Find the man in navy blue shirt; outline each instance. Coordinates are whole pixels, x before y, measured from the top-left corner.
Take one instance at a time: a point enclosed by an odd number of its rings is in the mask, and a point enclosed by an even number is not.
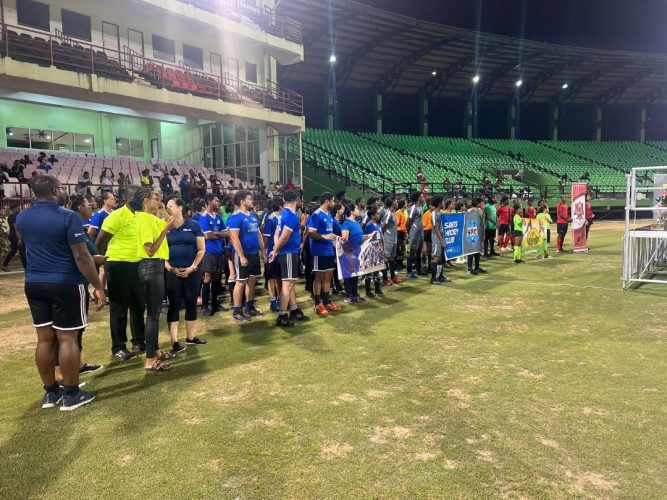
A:
[[[274,239],[276,228],[279,222],[280,214],[283,204],[283,199],[275,196],[271,202],[271,210],[265,217],[262,226],[262,235],[266,252],[267,261],[265,265],[265,271],[264,275],[267,283],[267,288],[269,293],[270,309],[275,312],[279,311],[279,298],[281,286],[281,269],[278,260],[268,262],[268,257],[274,247],[275,239]]]
[[[71,411],[94,400],[94,393],[84,392],[78,387],[79,379],[80,353],[77,338],[80,331],[87,327],[87,297],[86,282],[92,283],[99,310],[104,307],[106,298],[96,270],[94,261],[86,246],[86,236],[80,217],[75,212],[59,207],[57,201],[61,186],[57,178],[51,175],[42,175],[33,179],[32,188],[37,200],[32,206],[17,217],[17,228],[27,250],[27,265],[25,279],[25,292],[37,333],[36,364],[46,391],[42,403],[42,408],[53,408],[62,401],[61,411]],[[59,363],[63,378],[63,388],[56,381],[55,374],[54,345],[56,338],[59,342]]]
[[[329,294],[333,273],[336,268],[336,262],[334,244],[336,236],[333,232],[334,226],[334,221],[330,212],[334,205],[335,199],[332,193],[325,192],[319,196],[320,208],[313,212],[308,223],[308,236],[310,240],[310,250],[313,257],[313,271],[315,276],[313,284],[313,296],[315,304],[315,309],[318,315],[327,316],[331,312],[343,310],[331,301]]]
[[[248,321],[251,316],[262,316],[263,314],[254,307],[254,295],[257,278],[261,276],[261,263],[264,253],[264,245],[259,230],[259,219],[253,211],[253,200],[251,194],[246,191],[238,191],[234,197],[234,202],[238,209],[236,213],[229,217],[227,222],[229,231],[230,241],[234,250],[234,260],[236,283],[233,292],[234,311],[233,318],[238,321]],[[242,302],[244,291],[246,298],[246,306],[245,315],[242,309]]]
[[[282,285],[280,297],[280,310],[277,322],[277,326],[288,327],[295,325],[293,320],[302,321],[311,320],[297,306],[295,291],[295,284],[298,279],[299,267],[299,256],[302,242],[300,218],[296,212],[301,201],[293,190],[289,190],[284,193],[284,207],[281,211],[275,234],[275,242],[273,250],[269,255],[268,262],[275,262],[277,257],[280,265]]]
[[[221,284],[221,274],[224,267],[224,260],[223,237],[228,233],[219,211],[220,207],[219,199],[213,193],[205,196],[206,209],[199,219],[200,225],[206,239],[206,253],[201,264],[201,269],[204,274],[202,290],[202,299],[201,316],[211,316],[221,309],[218,300]],[[209,310],[209,297],[211,305]]]

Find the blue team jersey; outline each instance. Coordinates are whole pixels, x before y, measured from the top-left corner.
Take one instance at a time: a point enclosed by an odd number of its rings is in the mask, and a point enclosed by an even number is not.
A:
[[[268,241],[266,247],[266,252],[267,256],[273,249],[275,244],[274,238],[276,229],[280,215],[272,213],[265,218],[262,235],[268,237]]]
[[[334,224],[333,229],[333,233],[338,236],[341,236],[341,226],[338,220],[334,218],[333,222]]]
[[[228,227],[230,231],[237,231],[241,246],[245,254],[255,254],[259,252],[259,221],[256,214],[252,212],[245,214],[242,212],[238,212],[228,219]]]
[[[167,240],[169,248],[169,263],[172,267],[185,268],[191,266],[195,259],[197,252],[197,243],[196,238],[204,236],[199,223],[192,219],[186,219],[181,227],[172,229],[167,235]]]
[[[86,234],[80,216],[73,211],[60,207],[55,202],[35,201],[32,207],[22,212],[17,216],[16,224],[26,248],[27,264],[25,279],[25,283],[85,284],[86,280],[77,267],[70,246],[77,244],[86,243]]]
[[[353,221],[349,219],[345,219],[345,220],[341,226],[341,230],[345,230],[349,231],[348,240],[351,243],[357,245],[361,245],[363,240],[363,232],[360,223]]]
[[[318,234],[323,235],[332,234],[334,229],[334,220],[330,213],[318,209],[311,214],[309,224],[306,226],[310,229],[315,229]],[[333,240],[316,240],[310,237],[310,244],[311,254],[314,256],[335,256],[334,244]]]
[[[100,229],[104,221],[110,214],[110,213],[103,209],[100,209],[93,215],[87,225],[95,229],[95,234],[96,236]]]
[[[212,215],[206,212],[199,216],[199,224],[204,235],[210,232],[215,232],[224,231],[226,228],[221,216],[217,214]],[[223,246],[222,239],[212,239],[214,240],[206,239],[206,254],[209,255],[219,256],[223,255]]]
[[[278,221],[279,235],[280,237],[285,229],[291,232],[290,236],[287,242],[280,252],[286,254],[299,254],[302,241],[301,236],[301,225],[299,216],[288,208],[282,208]]]
[[[369,221],[368,221],[365,227],[365,234],[373,234],[371,233],[376,232],[381,236],[382,236],[382,232],[381,227],[379,224]]]

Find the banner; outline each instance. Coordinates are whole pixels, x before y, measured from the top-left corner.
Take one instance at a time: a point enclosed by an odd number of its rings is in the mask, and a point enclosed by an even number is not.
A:
[[[337,262],[338,277],[341,279],[361,276],[385,269],[384,240],[378,233],[373,233],[373,237],[365,241],[360,245],[355,245],[338,238],[335,243]]]
[[[575,252],[589,251],[587,242],[586,229],[587,224],[585,214],[586,197],[587,187],[587,183],[573,183],[571,188],[572,200],[571,212],[572,222],[573,250]]]
[[[446,259],[451,260],[459,257],[482,252],[482,236],[484,231],[480,212],[471,211],[466,213],[442,214],[441,223],[441,228],[446,244],[445,251]]]
[[[525,253],[537,252],[542,250],[542,245],[546,238],[547,223],[545,219],[527,219],[523,218],[522,223],[523,236],[522,243],[522,252]]]

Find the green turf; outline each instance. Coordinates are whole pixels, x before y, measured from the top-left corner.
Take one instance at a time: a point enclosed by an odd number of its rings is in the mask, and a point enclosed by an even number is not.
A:
[[[467,277],[461,269],[448,274],[455,282],[437,289],[422,281],[387,290],[387,296],[287,332],[273,328],[273,316],[241,327],[217,316],[202,323],[209,346],[187,349],[169,374],[143,374],[140,362],[113,364],[86,379],[99,399],[71,414],[38,408],[41,392],[29,345],[0,354],[2,397],[0,401],[0,498],[57,497],[128,498],[161,496],[170,498],[353,497],[394,498],[401,497],[664,498],[667,490],[667,354],[664,316],[665,290],[652,286],[633,291],[620,291],[621,231],[593,225],[591,254],[563,254],[550,261],[513,266],[506,257],[487,264],[487,277]],[[87,361],[108,363],[107,312],[96,315],[84,341]],[[0,314],[0,329],[11,339],[32,339],[26,310]],[[19,278],[0,278],[0,301],[15,304],[22,290]]]

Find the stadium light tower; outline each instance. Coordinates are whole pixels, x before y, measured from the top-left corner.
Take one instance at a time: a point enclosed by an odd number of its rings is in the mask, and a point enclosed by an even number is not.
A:
[[[562,89],[564,90],[568,89],[569,86],[567,82],[565,82],[564,84],[563,82]]]
[[[477,73],[472,79],[473,84],[476,85],[478,84],[480,80],[480,77]]]
[[[336,54],[331,54],[330,58],[329,59],[329,63],[332,64],[332,65],[336,63],[337,59],[335,55]]]

